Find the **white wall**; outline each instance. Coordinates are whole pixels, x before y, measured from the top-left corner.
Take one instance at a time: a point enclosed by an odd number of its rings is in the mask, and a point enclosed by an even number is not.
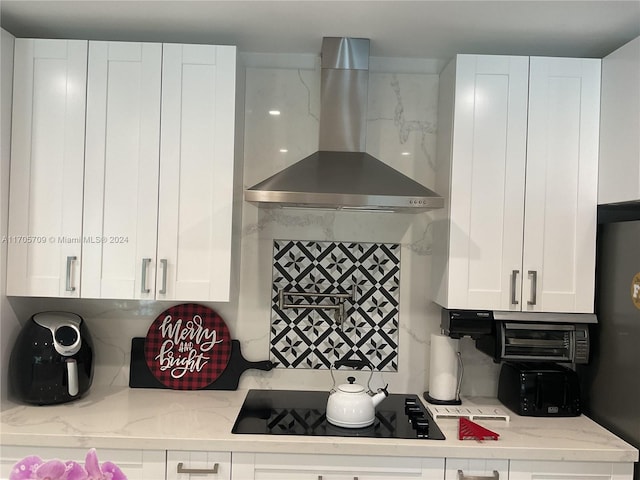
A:
[[[1,357],[0,363],[3,367],[0,371],[0,405],[4,404],[7,396],[7,367],[12,345],[19,328],[18,322],[5,294],[6,290],[6,264],[7,244],[4,240],[7,234],[8,220],[8,206],[10,151],[13,62],[13,56],[14,36],[1,28],[0,35],[0,169],[0,353]]]

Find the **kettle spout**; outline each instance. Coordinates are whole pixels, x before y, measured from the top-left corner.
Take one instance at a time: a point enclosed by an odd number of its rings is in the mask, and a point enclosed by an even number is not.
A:
[[[378,406],[388,395],[388,393],[387,389],[388,385],[387,385],[383,388],[379,389],[377,393],[372,396],[372,401],[374,408]]]

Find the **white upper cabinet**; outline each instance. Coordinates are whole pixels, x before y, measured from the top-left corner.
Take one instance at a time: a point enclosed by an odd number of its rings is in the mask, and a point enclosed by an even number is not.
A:
[[[510,298],[510,277],[512,270],[521,269],[524,208],[528,75],[528,57],[518,57],[461,55],[443,71],[440,82],[439,123],[437,142],[438,167],[436,191],[445,192],[445,209],[436,213],[445,217],[434,224],[438,232],[433,256],[435,300],[442,305],[453,308],[494,308],[498,305],[508,305]]]
[[[190,301],[228,301],[230,292],[232,211],[234,151],[236,48],[229,46],[189,45],[91,41],[23,40],[16,41],[16,78],[11,182],[8,295],[128,299],[160,299]]]
[[[149,43],[90,42],[89,47],[83,232],[82,297],[90,298],[153,299],[155,295],[155,267],[157,229],[162,45]]]
[[[594,304],[599,126],[600,60],[591,59],[541,58],[532,57],[530,63],[529,102],[524,241],[521,306],[523,311],[569,312],[588,313],[593,312]]]
[[[591,312],[593,308],[593,289],[595,262],[596,194],[599,98],[599,60],[460,55],[442,71],[440,84],[437,191],[447,192],[447,201],[434,226],[433,275],[434,301],[447,308],[562,312]]]
[[[65,40],[16,39],[15,44],[11,165],[10,180],[10,207],[8,238],[7,294],[50,297],[78,297],[80,293],[80,266],[82,259],[82,209],[87,59],[87,41]]]
[[[637,37],[602,60],[602,85],[600,139],[600,151],[598,204],[606,204],[640,200],[640,37]]]
[[[180,45],[164,44],[162,84],[162,112],[158,234],[157,299],[188,300],[229,301],[231,264],[231,243],[234,149],[236,47],[226,46]]]

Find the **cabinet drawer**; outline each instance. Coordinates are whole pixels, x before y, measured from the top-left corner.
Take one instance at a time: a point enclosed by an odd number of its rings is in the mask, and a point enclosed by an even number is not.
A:
[[[509,471],[509,480],[582,480],[586,479],[591,480],[631,480],[633,476],[633,463],[582,462],[568,462],[564,461],[560,462],[546,461],[511,461]]]
[[[327,455],[278,455],[256,454],[234,454],[232,480],[384,480],[426,479],[443,478],[444,466],[444,459],[426,459],[411,457],[407,458]]]
[[[487,478],[487,480],[496,478],[500,480],[505,480],[509,479],[509,460],[479,459],[446,459],[445,480],[460,480],[459,472],[468,477],[476,477]],[[495,475],[497,472],[497,478]]]
[[[231,480],[231,452],[225,452],[175,451],[167,451],[167,469],[166,480],[190,480],[194,479],[203,480]]]

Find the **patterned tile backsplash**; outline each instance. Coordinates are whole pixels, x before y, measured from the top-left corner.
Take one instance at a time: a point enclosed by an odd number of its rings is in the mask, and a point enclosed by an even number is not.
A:
[[[399,302],[400,244],[274,240],[270,348],[272,361],[280,368],[296,368],[327,369],[337,360],[344,358],[359,358],[369,360],[376,370],[397,371]],[[304,308],[310,304],[325,305],[329,308]],[[318,293],[318,296],[301,296],[294,293]],[[322,294],[341,294],[342,298],[329,297]],[[344,316],[340,315],[339,302],[343,302]]]

